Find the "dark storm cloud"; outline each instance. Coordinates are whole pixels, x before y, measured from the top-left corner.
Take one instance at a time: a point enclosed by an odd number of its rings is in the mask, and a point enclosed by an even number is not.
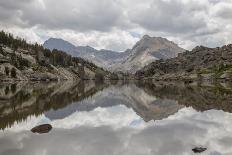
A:
[[[141,8],[134,10],[132,6],[127,6],[126,9],[122,7],[118,1],[112,0],[102,0],[98,1],[86,0],[85,1],[81,0],[74,1],[74,0],[59,1],[49,0],[29,0],[17,1],[13,0],[7,1],[5,0],[0,3],[1,7],[6,10],[11,10],[11,14],[8,14],[8,17],[12,16],[16,13],[14,12],[22,14],[17,16],[20,20],[26,22],[28,27],[38,25],[43,28],[54,29],[68,29],[85,31],[88,30],[109,31],[113,27],[121,27],[127,23],[126,27],[132,24],[138,24],[140,27],[151,30],[175,33],[183,33],[199,29],[199,28],[206,27],[206,22],[204,18],[205,17],[200,14],[206,10],[206,8],[196,2],[183,3],[182,1],[168,1],[158,0],[151,2],[150,7],[148,8]],[[126,12],[127,16],[123,13]]]
[[[32,4],[30,0],[24,0],[24,5],[20,4],[22,2],[20,1],[15,2],[14,4],[12,0],[8,2],[7,1],[0,3],[2,8],[11,10],[11,14],[6,14],[11,18],[14,14],[15,11],[22,13],[18,18],[23,21],[29,26],[40,26],[41,28],[52,29],[64,29],[79,30],[84,31],[89,30],[108,31],[113,27],[118,25],[123,21],[121,12],[122,12],[121,8],[117,4],[117,3],[113,1],[103,0],[97,1],[87,0],[83,1],[79,0],[69,0],[63,1],[45,0],[47,1],[39,0],[35,0]]]
[[[24,7],[34,2],[34,0],[22,0],[18,1],[14,0],[4,0],[0,1],[0,24],[5,26],[6,27],[17,26],[21,27],[25,27],[26,25],[25,21],[22,20],[22,18]]]
[[[141,26],[154,31],[160,31],[174,33],[184,33],[197,30],[207,26],[206,22],[203,15],[202,14],[206,11],[206,7],[193,2],[185,3],[181,1],[170,1],[156,0],[151,4],[149,8],[135,11],[131,13],[131,20],[136,23],[137,23]]]
[[[12,10],[13,9],[19,9],[25,5],[29,3],[35,1],[33,0],[1,0],[0,2],[0,6],[3,8]]]

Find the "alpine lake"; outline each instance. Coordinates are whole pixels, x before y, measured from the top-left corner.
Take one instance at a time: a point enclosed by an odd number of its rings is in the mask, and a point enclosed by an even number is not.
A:
[[[163,83],[159,82],[155,83],[148,82],[144,83],[136,81],[108,81],[104,82],[88,81],[81,81],[77,82],[69,81],[63,82],[31,82],[27,83],[23,82],[9,84],[5,83],[0,83],[0,155],[92,155],[191,155],[197,153],[212,155],[232,155],[232,85],[229,83],[207,84],[195,83],[190,84],[176,83]]]

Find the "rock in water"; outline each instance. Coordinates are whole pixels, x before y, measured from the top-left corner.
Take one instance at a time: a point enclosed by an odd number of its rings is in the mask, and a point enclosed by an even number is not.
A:
[[[50,124],[42,124],[44,125],[40,125],[35,127],[31,129],[31,132],[36,133],[42,134],[45,133],[49,133],[47,132],[51,131],[52,127]]]
[[[191,150],[195,153],[201,153],[207,150],[207,148],[200,147],[196,147]]]

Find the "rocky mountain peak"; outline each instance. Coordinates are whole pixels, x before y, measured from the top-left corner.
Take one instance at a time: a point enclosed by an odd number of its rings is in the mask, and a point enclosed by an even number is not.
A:
[[[142,40],[145,39],[150,39],[151,37],[150,36],[146,34],[146,36],[145,34],[142,38]]]
[[[179,46],[173,42],[168,40],[168,39],[160,37],[151,37],[148,35],[144,35],[141,40],[139,40],[133,48],[133,49],[135,48],[142,47],[143,49],[146,48],[155,48],[153,47],[160,48],[170,46]]]
[[[175,57],[180,53],[184,52],[185,50],[179,47],[177,44],[173,43],[173,42],[161,37],[151,37],[148,35],[144,35],[141,40],[138,41],[134,47],[130,50],[130,54],[127,58],[122,64],[120,69],[125,68],[130,72],[133,73],[137,70],[143,68],[141,67],[147,65],[150,63],[157,60],[162,59],[167,59]]]
[[[67,41],[64,40],[59,38],[50,38],[44,42],[43,47],[44,47],[51,50],[56,49],[57,49],[64,51],[70,51],[74,49],[75,49],[76,46]]]
[[[207,47],[200,45],[202,46],[197,46],[191,50],[194,52],[196,52],[204,50],[211,49]]]
[[[160,37],[151,37],[148,35],[144,35],[141,40],[140,39],[132,49],[132,51],[140,52],[138,53],[144,52],[148,50],[151,52],[154,52],[167,49],[173,49],[173,52],[178,51],[176,52],[178,53],[182,52],[185,50],[179,47],[178,46],[178,45],[173,42],[168,40],[168,39]],[[170,51],[171,52],[172,54],[172,51]],[[135,52],[131,52],[133,53]]]

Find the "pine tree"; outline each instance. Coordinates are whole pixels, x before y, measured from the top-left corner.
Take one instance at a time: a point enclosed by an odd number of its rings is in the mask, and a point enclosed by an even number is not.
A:
[[[17,76],[16,70],[17,69],[13,68],[11,70],[11,76],[12,78],[16,78]]]
[[[5,68],[5,72],[8,77],[9,74],[9,67],[6,66]]]

